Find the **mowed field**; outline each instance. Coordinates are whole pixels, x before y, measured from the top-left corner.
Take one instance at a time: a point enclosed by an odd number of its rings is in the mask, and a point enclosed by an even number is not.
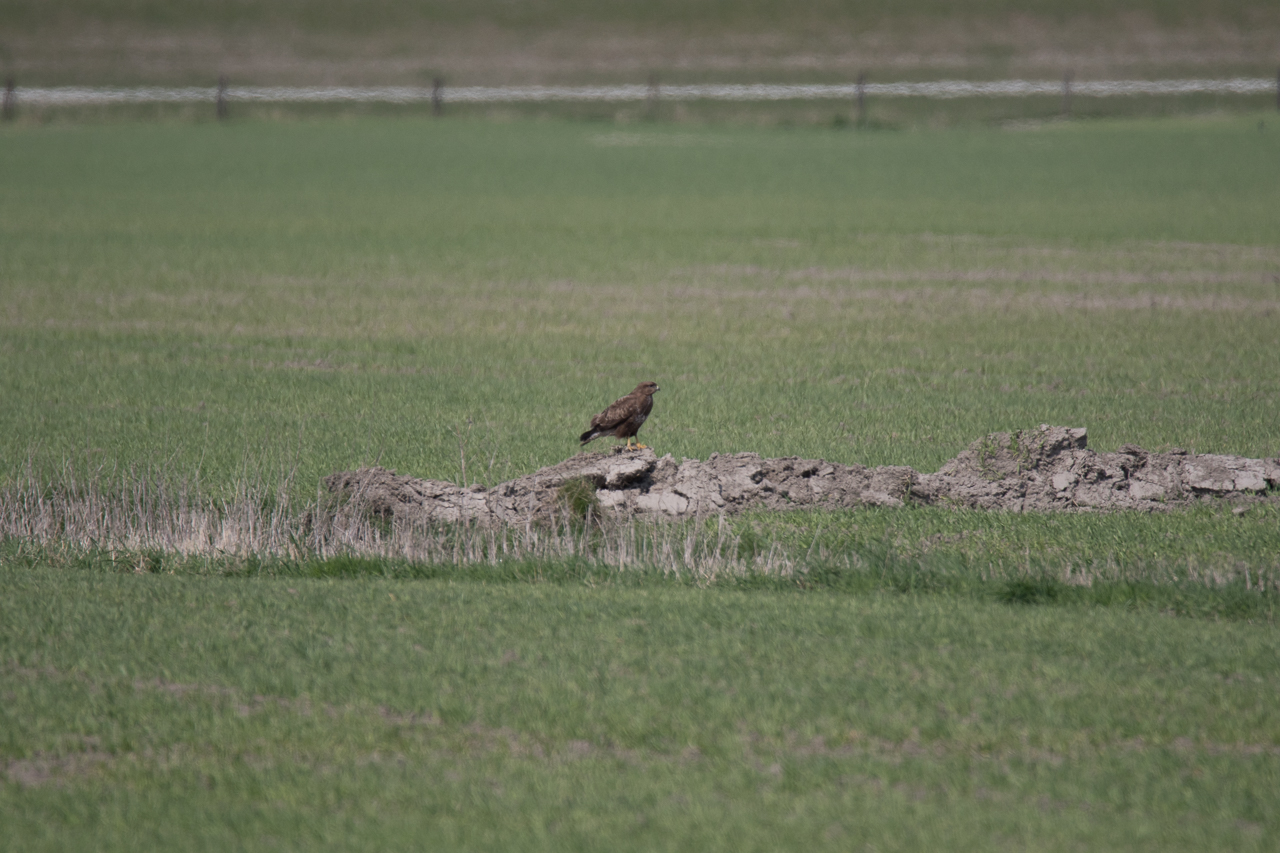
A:
[[[1275,352],[1280,289],[1280,215],[1273,200],[1280,129],[1253,118],[995,131],[893,133],[404,121],[18,128],[1,137],[7,166],[3,192],[4,378],[0,447],[8,466],[164,462],[218,490],[239,478],[246,462],[274,476],[296,466],[301,481],[372,460],[422,477],[460,478],[460,441],[471,458],[467,479],[491,483],[565,459],[590,415],[646,377],[664,386],[644,437],[675,458],[742,451],[932,469],[987,432],[1050,423],[1089,427],[1091,446],[1109,450],[1127,442],[1261,457],[1280,453]]]
[[[708,850],[1275,849],[1277,818],[1276,634],[1273,626],[1097,609],[1014,607],[923,597],[404,582],[210,579],[33,571],[4,572],[2,739],[7,784],[0,785],[7,846],[22,850],[308,849],[361,850]]]
[[[492,484],[568,458],[591,415],[644,378],[663,386],[641,438],[676,458],[744,451],[933,470],[985,433],[1050,423],[1088,427],[1091,448],[1176,447],[1257,457],[1280,455],[1280,206],[1280,120],[1260,114],[1212,119],[1047,124],[1022,130],[870,131],[359,118],[269,123],[19,126],[0,129],[0,461],[0,489],[47,483],[61,496],[156,477],[216,502],[255,489],[310,500],[322,475],[375,462],[419,477]],[[857,582],[772,578],[725,583],[579,563],[518,568],[307,561],[284,555],[130,553],[108,540],[88,550],[7,539],[0,548],[0,817],[20,849],[176,847],[622,849],[1273,849],[1280,821],[1275,590],[1280,521],[1275,505],[1206,506],[1155,515],[1006,516],[921,507],[735,519],[750,547],[864,556]],[[1015,569],[1039,582],[1072,566],[1130,593],[1082,598],[1067,587],[982,585]],[[918,579],[945,557],[946,583]],[[1191,603],[1151,595],[1162,583]]]

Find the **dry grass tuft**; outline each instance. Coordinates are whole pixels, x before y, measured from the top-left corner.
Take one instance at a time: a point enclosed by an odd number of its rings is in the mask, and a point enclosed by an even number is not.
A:
[[[325,560],[337,557],[355,557],[434,565],[497,565],[509,561],[536,562],[578,560],[622,571],[645,569],[710,582],[727,575],[762,574],[785,578],[795,571],[795,563],[777,543],[763,546],[734,533],[723,518],[716,524],[666,524],[602,518],[590,503],[566,506],[564,516],[514,527],[408,524],[370,512],[360,495],[341,500],[321,491],[314,500],[300,504],[290,497],[292,484],[288,478],[272,489],[259,480],[242,482],[228,500],[207,499],[188,481],[175,481],[156,471],[82,477],[67,467],[58,483],[41,483],[29,471],[0,490],[0,541],[11,539],[38,546],[139,554],[170,553],[185,557]]]
[[[849,532],[876,526],[876,516],[826,516],[817,530],[802,523],[798,533],[773,517],[709,518],[679,522],[613,518],[588,502],[564,505],[560,515],[512,526],[415,522],[376,513],[359,494],[339,498],[320,490],[312,500],[300,501],[289,476],[271,488],[260,478],[245,478],[228,499],[208,498],[193,484],[154,470],[79,475],[68,466],[56,482],[42,482],[29,471],[0,487],[0,542],[48,554],[107,556],[111,565],[153,574],[190,560],[203,567],[190,570],[236,573],[246,569],[288,573],[420,576],[427,567],[498,568],[530,581],[574,578],[590,583],[641,572],[695,585],[765,581],[806,588],[991,595],[1010,603],[1088,600],[1104,604],[1157,593],[1182,608],[1182,594],[1249,599],[1250,614],[1280,590],[1280,566],[1263,548],[1247,560],[1239,550],[1176,549],[1156,554],[1143,544],[1152,517],[1125,513],[1097,515],[1098,528],[1065,529],[1060,539],[1014,554],[1011,543],[1037,523],[1033,515],[991,513],[996,528],[980,538],[934,534],[914,545],[892,526],[923,523],[922,530],[955,523],[947,510],[896,510],[886,534],[850,538]],[[1220,527],[1223,523],[1190,515],[1184,524]],[[1242,542],[1266,545],[1246,530]],[[1266,538],[1267,514],[1256,519]]]

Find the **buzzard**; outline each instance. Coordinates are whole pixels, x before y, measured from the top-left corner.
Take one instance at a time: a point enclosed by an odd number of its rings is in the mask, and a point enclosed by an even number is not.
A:
[[[592,418],[590,428],[580,436],[580,441],[583,445],[601,436],[613,436],[617,438],[626,438],[628,450],[632,446],[631,441],[647,418],[653,406],[653,394],[659,390],[659,386],[650,380],[641,383],[629,394],[617,400],[606,409]],[[646,446],[637,441],[636,447],[643,450]]]

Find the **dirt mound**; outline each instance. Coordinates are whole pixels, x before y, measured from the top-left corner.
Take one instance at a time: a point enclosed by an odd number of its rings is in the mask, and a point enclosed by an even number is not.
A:
[[[905,502],[999,510],[1162,509],[1208,496],[1257,496],[1280,485],[1280,460],[1191,453],[1177,449],[1155,454],[1129,444],[1112,454],[1087,450],[1085,429],[1041,425],[1038,429],[987,435],[931,475],[903,466],[868,467],[792,457],[765,459],[754,453],[714,454],[706,461],[657,457],[653,450],[590,452],[490,489],[409,477],[378,467],[334,474],[324,480],[330,491],[364,502],[373,512],[408,522],[458,522],[522,524],[590,503],[598,513],[637,517],[680,518],[756,509],[779,510],[816,507],[902,506]]]

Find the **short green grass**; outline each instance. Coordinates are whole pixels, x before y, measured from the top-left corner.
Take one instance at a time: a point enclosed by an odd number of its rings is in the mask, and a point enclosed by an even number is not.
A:
[[[1279,138],[1263,117],[1063,124],[1022,131],[856,132],[850,130],[373,119],[1,128],[0,476],[6,489],[28,477],[68,490],[94,477],[101,493],[139,476],[186,482],[210,499],[289,484],[306,501],[323,474],[374,462],[422,477],[492,484],[568,457],[590,415],[646,377],[664,386],[642,438],[675,458],[744,451],[933,469],[986,432],[1054,423],[1087,427],[1097,449],[1126,444],[1277,456],[1280,265]],[[20,848],[478,848],[1273,849],[1277,824],[1275,573],[1280,545],[1274,505],[1213,506],[1160,515],[1015,516],[926,508],[736,518],[738,546],[797,554],[807,572],[706,585],[579,562],[466,566],[267,555],[204,556],[2,543],[0,553],[0,812]]]
[[[645,377],[663,384],[644,438],[677,458],[743,450],[932,469],[986,432],[1051,422],[1085,427],[1102,450],[1127,442],[1258,456],[1278,454],[1275,310],[1280,306],[1280,217],[1272,198],[1280,137],[1247,120],[1140,122],[1016,132],[859,133],[807,130],[616,128],[579,124],[367,120],[285,124],[18,128],[0,136],[8,171],[0,207],[5,293],[0,451],[7,467],[122,466],[160,460],[217,491],[257,466],[273,479],[296,466],[305,488],[330,471],[373,461],[427,478],[466,479],[495,482],[565,458],[589,416]]]
[[[234,580],[23,568],[0,573],[0,716],[7,785],[0,786],[8,843],[22,849],[268,848],[306,849],[654,849],[974,849],[1271,849],[1277,828],[1276,628],[1108,610],[1022,608],[930,597],[459,584],[442,581]]]

